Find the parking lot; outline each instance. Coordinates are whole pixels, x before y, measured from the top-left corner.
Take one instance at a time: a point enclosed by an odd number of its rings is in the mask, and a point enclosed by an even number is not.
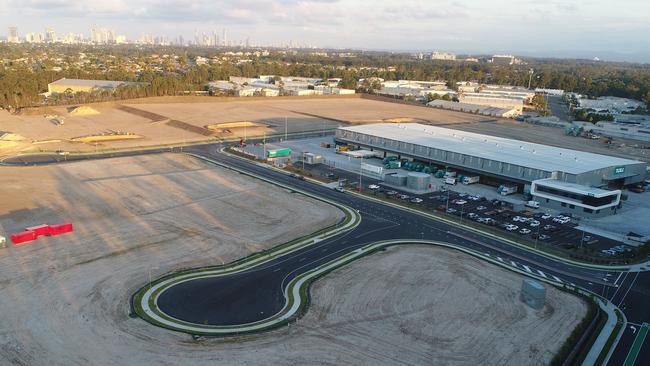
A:
[[[370,194],[378,198],[393,201],[426,211],[434,211],[441,214],[452,216],[466,224],[473,223],[490,230],[495,230],[501,235],[525,242],[541,249],[545,248],[571,256],[588,258],[604,261],[614,260],[619,261],[631,258],[634,248],[612,239],[579,230],[577,218],[571,218],[559,214],[553,215],[532,209],[517,212],[512,209],[512,204],[502,199],[491,199],[454,190],[455,186],[442,186],[433,193],[415,195],[392,187],[384,186],[383,182],[363,176],[361,193]],[[360,175],[321,164],[305,165],[305,173],[321,180],[336,182],[349,189],[357,189]]]

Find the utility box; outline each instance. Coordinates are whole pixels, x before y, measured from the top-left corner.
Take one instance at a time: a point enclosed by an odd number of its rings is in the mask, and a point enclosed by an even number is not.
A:
[[[524,279],[522,283],[521,297],[522,301],[532,308],[538,310],[542,309],[544,307],[546,296],[546,288],[539,282],[532,279]]]

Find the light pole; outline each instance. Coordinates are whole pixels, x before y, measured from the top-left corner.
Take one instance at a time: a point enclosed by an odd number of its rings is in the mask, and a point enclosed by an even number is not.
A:
[[[530,90],[531,85],[532,77],[534,73],[534,71],[531,67],[531,69],[529,69],[529,78],[528,89]]]
[[[288,126],[288,120],[286,116],[285,117],[285,141],[287,140]]]
[[[541,222],[537,227],[537,234],[535,238],[535,245],[534,247],[536,250],[538,242],[540,233]]]
[[[361,193],[362,181],[362,168],[363,160],[361,157],[360,163],[359,180],[359,193]]]
[[[450,193],[448,188],[447,190],[447,194],[446,209],[446,213],[449,209],[449,201]]]

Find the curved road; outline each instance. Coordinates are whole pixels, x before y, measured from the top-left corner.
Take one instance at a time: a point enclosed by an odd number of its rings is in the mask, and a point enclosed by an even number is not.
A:
[[[389,239],[421,239],[442,241],[485,253],[494,259],[529,273],[580,287],[601,294],[623,309],[628,321],[632,325],[650,321],[650,272],[636,272],[610,271],[565,263],[506,243],[492,238],[414,213],[369,200],[350,194],[343,194],[322,186],[290,177],[285,174],[219,153],[219,144],[191,146],[184,150],[300,189],[357,209],[363,218],[359,226],[353,230],[292,252],[250,269],[226,276],[193,280],[177,284],[164,291],[158,298],[158,307],[165,313],[176,318],[194,323],[216,325],[232,325],[252,322],[265,319],[279,311],[285,304],[284,289],[292,278],[344,254],[372,242]],[[610,361],[611,365],[622,365],[636,336],[627,328]],[[635,364],[640,365],[650,364],[650,345],[643,344]],[[22,157],[17,160],[7,159],[5,163],[48,163],[47,157],[28,158]],[[96,158],[109,157],[99,154]],[[170,151],[162,149],[154,152]]]

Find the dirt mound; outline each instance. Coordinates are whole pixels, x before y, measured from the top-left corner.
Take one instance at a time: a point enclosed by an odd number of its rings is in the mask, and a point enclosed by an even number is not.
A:
[[[69,113],[72,115],[82,116],[91,115],[96,115],[100,114],[100,112],[93,108],[89,106],[78,106],[80,107],[73,108]]]

